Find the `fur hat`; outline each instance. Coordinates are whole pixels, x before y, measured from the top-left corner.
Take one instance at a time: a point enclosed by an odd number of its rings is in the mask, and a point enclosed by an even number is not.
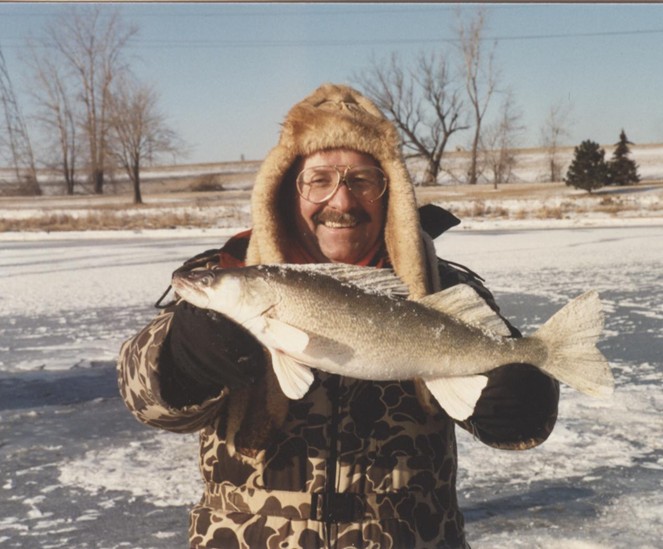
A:
[[[413,186],[401,153],[401,145],[397,130],[373,103],[357,91],[347,86],[331,84],[324,84],[302,101],[291,108],[284,121],[279,142],[269,153],[258,172],[252,196],[253,231],[247,254],[247,264],[280,263],[285,261],[283,246],[287,241],[284,214],[279,209],[280,189],[286,175],[296,160],[323,150],[343,148],[369,154],[377,160],[388,178],[388,202],[385,230],[386,247],[396,273],[410,289],[411,296],[416,298],[428,294],[426,247],[420,226]]]

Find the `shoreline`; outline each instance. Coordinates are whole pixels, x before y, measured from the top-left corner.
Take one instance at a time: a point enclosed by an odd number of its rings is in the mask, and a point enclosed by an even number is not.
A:
[[[585,218],[577,217],[565,219],[502,219],[464,218],[458,226],[448,230],[457,232],[472,231],[519,231],[561,229],[575,229],[653,227],[663,226],[663,217],[659,216],[650,217],[634,216],[621,218],[589,216]],[[14,231],[0,232],[0,241],[5,241],[66,240],[78,240],[108,238],[161,238],[168,237],[183,239],[197,236],[206,237],[228,237],[249,228],[239,226],[237,227],[210,227],[206,228],[190,227],[177,227],[165,229],[113,230],[101,230],[69,231],[65,230],[53,231]]]

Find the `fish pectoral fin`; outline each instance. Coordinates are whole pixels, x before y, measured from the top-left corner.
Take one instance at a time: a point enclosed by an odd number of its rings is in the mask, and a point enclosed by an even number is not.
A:
[[[288,324],[275,319],[263,316],[259,316],[243,324],[270,352],[273,368],[283,393],[290,399],[300,399],[305,395],[314,379],[313,374],[308,366],[299,362],[289,355],[294,354],[300,354],[309,345],[309,337],[307,333]]]
[[[288,398],[296,400],[301,399],[307,392],[314,379],[314,376],[310,368],[305,365],[298,362],[286,354],[278,350],[270,348],[269,350],[271,355],[273,368],[280,385],[282,391]]]
[[[474,411],[476,403],[480,396],[488,381],[487,377],[483,375],[473,375],[471,376],[445,377],[424,381],[427,387],[448,415],[454,419],[460,421],[464,420],[471,416]]]
[[[309,337],[306,332],[281,321],[271,318],[263,316],[258,316],[242,324],[265,346],[283,351],[292,354],[301,353],[307,346],[309,342]]]
[[[421,304],[428,307],[459,319],[470,325],[488,330],[497,335],[510,336],[511,332],[504,319],[500,317],[472,287],[466,284],[458,284],[434,294],[428,295],[416,300]]]
[[[305,331],[278,320],[271,318],[265,318],[265,334],[277,344],[273,346],[287,353],[302,353],[309,343],[309,336]]]

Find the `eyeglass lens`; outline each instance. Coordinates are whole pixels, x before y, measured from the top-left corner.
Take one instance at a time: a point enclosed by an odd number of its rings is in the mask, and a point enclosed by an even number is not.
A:
[[[386,179],[384,173],[379,168],[372,166],[358,166],[345,168],[330,166],[321,166],[304,169],[297,177],[297,189],[300,195],[307,200],[316,203],[321,203],[331,198],[336,191],[341,181],[344,181],[348,188],[357,198],[370,201],[374,201],[381,197],[386,188]]]

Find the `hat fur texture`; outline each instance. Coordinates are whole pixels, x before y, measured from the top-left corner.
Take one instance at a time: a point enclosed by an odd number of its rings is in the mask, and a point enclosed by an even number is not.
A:
[[[283,247],[287,242],[286,223],[292,223],[279,210],[279,194],[287,172],[297,160],[323,150],[348,149],[371,155],[376,159],[388,178],[388,202],[384,234],[387,251],[396,273],[408,287],[412,298],[422,297],[431,290],[428,283],[425,245],[420,226],[413,185],[402,156],[400,139],[395,127],[370,100],[351,87],[333,84],[324,84],[302,101],[293,106],[284,119],[279,142],[269,153],[258,172],[252,195],[252,212],[253,230],[247,254],[247,264],[282,263],[286,260]]]

